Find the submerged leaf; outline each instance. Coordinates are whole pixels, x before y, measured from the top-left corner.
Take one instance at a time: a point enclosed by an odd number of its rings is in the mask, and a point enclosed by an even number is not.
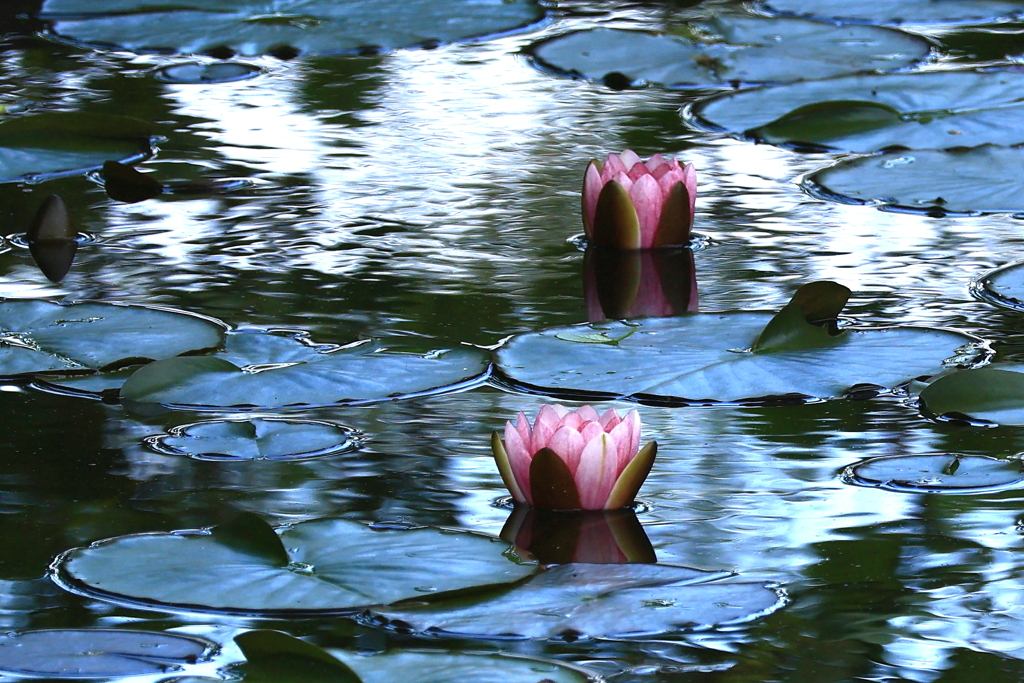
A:
[[[245,676],[244,680],[250,683],[286,683],[290,681],[297,683],[361,683],[361,679],[350,667],[321,648],[281,632],[268,630],[255,630],[238,635],[234,639],[245,656],[247,661],[243,668]]]
[[[757,140],[773,144],[796,143],[826,143],[837,138],[853,135],[897,124],[901,121],[900,111],[881,103],[846,100],[813,103],[799,107],[777,119],[760,127],[748,130],[744,134]]]
[[[998,363],[980,368],[950,371],[934,378],[920,393],[920,401],[925,411],[936,417],[952,413],[1003,425],[1024,425],[1024,365],[1015,363]]]
[[[242,512],[227,522],[211,529],[211,536],[221,544],[277,566],[286,567],[290,561],[287,552],[275,530],[260,517],[250,512]]]

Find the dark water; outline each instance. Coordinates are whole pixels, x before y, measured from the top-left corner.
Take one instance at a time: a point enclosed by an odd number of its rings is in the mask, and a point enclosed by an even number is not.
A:
[[[678,111],[697,94],[648,89],[621,91],[541,73],[518,52],[535,39],[612,17],[622,25],[648,25],[664,8],[577,2],[537,28],[498,39],[376,56],[246,60],[266,71],[255,79],[223,84],[168,84],[153,78],[152,69],[181,59],[73,47],[36,36],[34,23],[3,11],[8,33],[0,59],[0,98],[151,119],[165,140],[145,167],[164,179],[247,178],[252,186],[230,194],[118,204],[87,176],[0,186],[0,218],[6,235],[20,233],[45,195],[60,193],[80,228],[94,236],[60,286],[45,281],[23,248],[0,253],[0,296],[160,304],[219,318],[231,325],[301,329],[320,343],[379,337],[392,347],[421,352],[462,344],[490,346],[515,333],[586,320],[578,193],[587,160],[629,147],[645,155],[663,151],[695,163],[700,174],[697,225],[707,246],[695,255],[703,311],[779,308],[802,282],[833,278],[855,291],[845,314],[868,323],[940,326],[975,333],[1011,353],[1022,341],[1024,319],[971,298],[971,280],[1024,254],[1021,222],[1007,217],[931,218],[828,203],[804,195],[795,181],[836,158],[747,143],[688,129]],[[1024,431],[1010,427],[983,429],[929,422],[900,394],[871,399],[782,407],[641,407],[646,436],[660,441],[658,464],[639,495],[647,509],[639,515],[660,560],[782,584],[792,600],[784,609],[748,626],[641,642],[515,643],[500,647],[590,665],[615,681],[900,681],[1020,680],[1024,655],[1024,516],[1020,491],[958,496],[896,493],[848,485],[840,471],[866,457],[937,452],[1005,456],[1024,451]],[[489,452],[489,434],[520,410],[533,413],[544,399],[483,387],[461,393],[297,414],[342,423],[365,434],[366,444],[350,453],[302,461],[209,462],[156,453],[141,440],[202,417],[185,412],[147,418],[102,403],[13,388],[0,394],[0,429],[6,436],[0,478],[0,629],[103,626],[188,627],[214,637],[239,627],[276,627],[326,646],[376,649],[419,641],[340,619],[282,621],[174,614],[117,607],[63,592],[47,578],[47,565],[61,551],[125,533],[207,527],[245,509],[276,523],[328,517],[445,525],[497,534],[509,512],[493,503],[505,493]],[[970,59],[955,46],[934,68]],[[491,650],[495,644],[435,641],[435,645]]]

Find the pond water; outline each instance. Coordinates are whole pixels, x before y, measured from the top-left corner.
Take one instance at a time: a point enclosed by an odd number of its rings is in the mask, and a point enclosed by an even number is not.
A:
[[[491,37],[363,54],[231,56],[243,68],[203,78],[199,69],[159,69],[218,59],[54,38],[37,2],[19,0],[1,9],[0,100],[14,117],[52,111],[128,115],[152,122],[157,148],[139,167],[163,182],[245,179],[221,192],[175,193],[131,204],[110,200],[97,173],[34,177],[0,184],[0,210],[9,247],[0,256],[0,297],[154,305],[214,318],[237,330],[301,331],[314,343],[344,345],[371,338],[393,352],[423,355],[446,349],[494,348],[509,336],[588,321],[580,204],[581,180],[588,161],[630,147],[644,157],[660,152],[696,164],[699,176],[694,263],[701,312],[777,311],[803,283],[833,279],[854,291],[842,317],[865,325],[941,327],[981,337],[1005,359],[1020,355],[1024,317],[971,295],[974,281],[1024,254],[1022,223],[1008,212],[969,216],[882,210],[805,193],[799,179],[850,155],[757,143],[694,124],[680,110],[729,86],[615,88],[543,69],[523,51],[537,41],[595,27],[661,30],[666,24],[748,10],[738,3],[572,1],[549,6],[544,19]],[[211,661],[178,675],[220,677],[219,668],[241,659],[230,638],[250,628],[276,629],[328,648],[364,652],[421,648],[518,653],[580,665],[612,681],[896,681],[1019,680],[1024,670],[1024,500],[1017,482],[968,492],[858,485],[846,469],[874,457],[937,454],[1011,459],[1024,450],[1022,428],[926,419],[904,387],[864,398],[761,405],[668,405],[599,400],[599,407],[637,408],[659,457],[638,498],[637,517],[660,563],[738,574],[737,579],[776,587],[786,603],[750,622],[628,638],[502,640],[419,635],[360,616],[239,614],[111,600],[54,581],[50,564],[68,549],[127,534],[208,528],[250,511],[275,526],[327,519],[448,527],[497,536],[512,512],[490,451],[490,434],[522,410],[530,416],[553,399],[493,381],[396,400],[283,411],[133,410],[105,400],[40,389],[22,377],[0,386],[0,421],[6,440],[0,477],[0,630],[19,633],[41,629],[113,628],[198,634],[224,647]],[[909,27],[927,38],[928,57],[903,70],[939,73],[979,65],[1015,68],[1024,52],[1024,26],[1003,22],[987,29]],[[52,193],[62,197],[81,240],[71,272],[59,283],[47,281],[19,241],[37,208]],[[312,430],[283,444],[245,442],[224,455],[230,435],[272,433],[290,423]],[[221,448],[219,457],[191,457],[196,423],[225,419],[229,428],[202,426]],[[441,566],[450,559],[442,550],[414,561]]]

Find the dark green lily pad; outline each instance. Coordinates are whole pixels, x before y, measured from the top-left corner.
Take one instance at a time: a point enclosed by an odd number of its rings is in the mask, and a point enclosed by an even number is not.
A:
[[[187,84],[225,83],[248,79],[262,74],[263,70],[258,66],[241,62],[215,62],[211,63],[193,62],[168,65],[157,69],[155,73],[158,79],[170,83]]]
[[[843,473],[844,481],[857,485],[911,493],[942,493],[967,494],[995,492],[1018,487],[1024,480],[1023,463],[1017,459],[1004,459],[972,455],[929,454],[925,455],[887,456],[869,459],[848,468]]]
[[[933,416],[1003,425],[1024,425],[1024,364],[1012,363],[996,363],[985,367],[947,372],[935,377],[921,390],[919,398],[923,410]]]
[[[996,269],[984,275],[972,284],[971,292],[984,301],[1018,311],[1024,311],[1024,263],[1014,263]]]
[[[13,182],[29,180],[43,180],[54,177],[84,173],[100,167],[107,160],[129,161],[141,158],[151,153],[151,125],[144,121],[128,117],[76,112],[45,112],[6,118],[0,122],[0,182]]]
[[[275,553],[262,549],[267,541],[255,538],[252,519],[244,520],[250,531],[238,531],[236,522],[229,523],[226,535],[216,526],[212,533],[180,532],[131,535],[106,540],[63,554],[54,578],[65,588],[84,595],[123,604],[159,606],[188,611],[279,615],[347,613],[367,605],[387,603],[429,594],[514,582],[532,574],[536,567],[518,561],[507,543],[487,536],[431,528],[377,529],[345,519],[317,520],[277,530],[288,563],[275,559]]]
[[[279,632],[267,631],[251,631],[235,638],[248,661],[238,669],[248,683],[259,681],[274,683],[323,681],[333,683],[392,683],[397,680],[406,683],[449,683],[453,681],[471,681],[475,683],[536,683],[543,680],[552,683],[585,683],[597,678],[584,669],[549,660],[504,654],[400,651],[368,655],[335,650],[327,651]]]
[[[94,679],[172,673],[211,655],[213,644],[197,638],[169,633],[111,629],[61,629],[30,631],[0,635],[0,673],[29,678]]]
[[[825,0],[809,4],[800,0],[767,0],[765,7],[770,11],[786,15],[792,15],[832,21],[856,21],[877,24],[899,25],[904,24],[927,25],[976,24],[1010,20],[1024,15],[1024,4],[1010,0]]]
[[[351,428],[323,421],[276,418],[254,418],[247,420],[214,420],[177,426],[170,429],[168,433],[147,439],[148,444],[156,451],[166,454],[186,456],[202,460],[292,460],[339,454],[354,449],[359,442]]]
[[[395,627],[434,634],[481,637],[550,639],[558,637],[583,638],[640,637],[745,622],[773,612],[785,603],[779,592],[762,584],[714,581],[729,575],[666,565],[636,564],[570,564],[557,566],[506,592],[482,597],[469,603],[436,601],[398,604],[372,611]]]
[[[740,16],[723,16],[706,21],[669,28],[667,35],[601,28],[571,33],[541,42],[532,48],[532,54],[542,65],[560,72],[600,82],[613,73],[630,81],[681,87],[790,82],[796,80],[822,78],[860,71],[887,71],[907,66],[926,57],[931,49],[926,41],[915,36],[873,26],[845,26],[799,19]]]
[[[849,159],[809,175],[804,180],[804,186],[810,193],[836,201],[925,213],[932,216],[955,215],[976,215],[998,213],[1024,214],[1024,147],[1006,148],[987,145],[965,150],[915,150]]]
[[[442,3],[431,0],[406,0],[399,4],[383,0],[181,0],[170,4],[161,0],[106,0],[99,4],[91,0],[45,0],[40,16],[51,23],[55,34],[78,42],[118,47],[135,51],[170,51],[192,55],[225,48],[244,55],[281,54],[286,56],[353,52],[368,48],[392,49],[449,42],[508,31],[537,21],[544,15],[539,5],[531,0],[452,0]]]
[[[964,353],[963,347],[977,341],[968,336],[939,329],[915,328],[846,329],[826,345],[752,352],[751,348],[774,315],[765,312],[691,313],[680,317],[564,327],[515,336],[497,351],[497,368],[515,384],[559,396],[597,396],[673,402],[746,402],[780,397],[829,398],[842,396],[858,385],[874,385],[880,388],[893,388],[917,376],[942,372],[946,360]]]
[[[952,71],[909,74],[857,75],[726,93],[701,100],[690,108],[687,115],[699,126],[739,135],[762,142],[859,152],[873,152],[889,148],[942,149],[990,144],[1007,146],[1024,142],[1024,104],[1019,97],[1024,85],[1024,71]]]
[[[36,300],[0,300],[0,375],[7,376],[51,371],[94,370],[133,359],[137,361],[168,358],[182,353],[218,346],[223,336],[224,328],[210,320],[180,312],[114,304],[88,303],[65,305]]]
[[[203,407],[256,407],[268,409],[302,405],[326,405],[336,403],[372,402],[463,387],[482,380],[488,368],[487,355],[474,349],[464,348],[422,356],[390,353],[368,344],[353,348],[315,347],[296,337],[261,332],[247,331],[227,335],[223,350],[214,355],[184,357],[146,365],[126,381],[121,390],[122,400],[138,403],[156,403],[173,406]]]

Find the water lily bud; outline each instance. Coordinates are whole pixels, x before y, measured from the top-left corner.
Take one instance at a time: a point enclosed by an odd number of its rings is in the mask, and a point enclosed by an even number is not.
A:
[[[609,154],[604,164],[593,159],[586,170],[582,194],[582,212],[585,231],[592,244],[623,249],[643,249],[688,244],[695,210],[696,191],[696,171],[692,164],[681,165],[676,159],[668,160],[658,153],[645,162],[629,149],[620,154]]]
[[[653,441],[640,450],[640,417],[635,409],[621,419],[613,408],[600,415],[589,405],[572,411],[560,405],[546,405],[541,408],[532,426],[521,412],[516,423],[506,422],[503,439],[496,431],[492,436],[492,451],[505,484],[517,502],[527,503],[541,509],[570,510],[574,509],[593,510],[622,508],[631,504],[650,471],[658,445]]]

